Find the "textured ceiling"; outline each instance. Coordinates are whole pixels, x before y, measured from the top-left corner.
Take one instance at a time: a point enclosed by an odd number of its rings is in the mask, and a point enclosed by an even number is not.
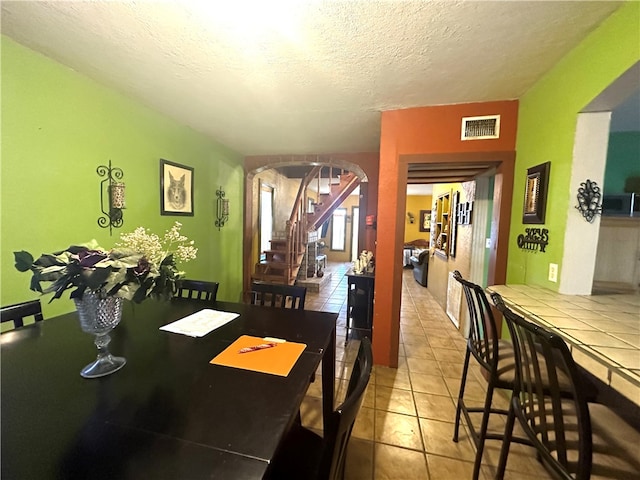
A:
[[[162,2],[53,2],[2,2],[2,33],[215,139],[242,154],[288,154],[375,151],[379,149],[380,111],[409,107],[518,98],[571,49],[620,6],[621,2],[483,1],[381,1],[235,0],[227,2],[184,1]]]

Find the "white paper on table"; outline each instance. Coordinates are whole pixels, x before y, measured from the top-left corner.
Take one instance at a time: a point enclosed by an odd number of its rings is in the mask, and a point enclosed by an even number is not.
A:
[[[204,309],[159,328],[162,330],[194,337],[201,337],[222,326],[239,316],[239,313],[219,311],[209,309]]]

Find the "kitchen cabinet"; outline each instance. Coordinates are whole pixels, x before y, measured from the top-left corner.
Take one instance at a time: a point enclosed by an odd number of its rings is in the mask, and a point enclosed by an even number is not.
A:
[[[602,216],[601,221],[594,275],[594,290],[601,290],[640,291],[640,218],[628,218]]]

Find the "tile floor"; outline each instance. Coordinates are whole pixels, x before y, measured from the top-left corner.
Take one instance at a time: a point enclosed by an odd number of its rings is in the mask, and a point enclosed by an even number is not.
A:
[[[346,480],[411,479],[440,480],[472,478],[475,447],[462,427],[458,444],[452,441],[455,413],[455,406],[465,352],[465,340],[427,290],[414,281],[411,270],[404,270],[403,280],[399,368],[374,367],[364,401],[353,431],[349,446],[346,470]],[[331,264],[332,282],[319,293],[307,292],[306,308],[339,312],[336,377],[336,395],[339,401],[343,397],[358,342],[353,340],[344,349],[347,287],[345,274],[349,264]],[[505,478],[522,480],[549,479],[549,475],[536,460],[532,448],[520,445],[512,445]],[[310,387],[302,407],[302,420],[306,426],[318,430],[322,429],[321,398],[321,382],[317,379]],[[488,480],[493,478],[498,459],[501,441],[487,441],[480,478]],[[467,398],[477,398],[480,403],[484,400],[485,383],[477,369],[473,368],[468,379]],[[499,392],[494,402],[506,408],[507,402],[505,392]],[[498,417],[492,426],[501,430],[505,422]]]

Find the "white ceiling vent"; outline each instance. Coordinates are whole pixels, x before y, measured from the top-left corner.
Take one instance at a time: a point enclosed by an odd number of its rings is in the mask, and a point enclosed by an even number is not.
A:
[[[492,116],[463,117],[462,121],[461,140],[495,139],[499,138],[500,124],[500,115],[490,115]]]

